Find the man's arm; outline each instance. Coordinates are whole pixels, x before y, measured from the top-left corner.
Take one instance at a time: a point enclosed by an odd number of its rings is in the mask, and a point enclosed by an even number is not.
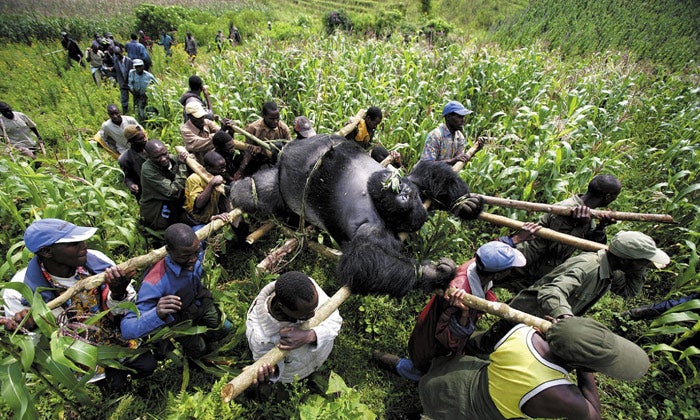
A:
[[[601,420],[601,407],[598,393],[592,373],[584,373],[578,372],[578,386],[572,385],[560,385],[549,388],[541,392],[531,399],[522,407],[522,411],[530,417],[579,419],[584,420]]]
[[[193,210],[194,213],[198,213],[202,211],[207,205],[210,201],[215,188],[223,183],[223,177],[219,175],[215,175],[207,184],[207,185],[194,201]]]
[[[612,276],[611,290],[622,297],[627,298],[633,297],[640,293],[645,282],[646,275],[648,271],[648,267],[645,267],[638,270],[625,272],[618,270],[613,271]]]
[[[138,176],[133,168],[126,159],[126,155],[122,155],[118,160],[119,165],[121,169],[124,174],[124,181],[129,190],[133,192],[139,192],[139,187],[137,182]]]
[[[574,314],[568,299],[581,285],[584,274],[582,270],[577,268],[573,268],[551,280],[551,282],[542,285],[538,287],[537,296],[537,301],[539,309],[543,314],[548,315],[556,319],[563,316],[573,316]]]
[[[148,334],[158,328],[174,320],[173,315],[168,315],[163,318],[159,317],[158,308],[159,302],[161,298],[161,292],[149,283],[143,282],[138,294],[138,301],[137,305],[140,315],[138,318],[134,312],[129,311],[122,320],[120,325],[123,338],[128,339],[134,339],[142,337]]]
[[[181,134],[183,138],[183,142],[185,147],[188,152],[193,153],[201,153],[213,150],[213,145],[212,138],[205,138],[200,136],[186,125],[190,123],[186,123],[181,126]]]

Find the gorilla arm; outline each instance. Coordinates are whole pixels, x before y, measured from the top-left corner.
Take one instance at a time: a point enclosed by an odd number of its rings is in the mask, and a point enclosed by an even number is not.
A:
[[[469,197],[469,189],[467,185],[451,167],[443,162],[419,161],[407,177],[412,182],[419,188],[422,200],[431,200],[434,209],[448,211],[465,220],[472,220],[477,218],[483,208],[483,200],[479,197]]]

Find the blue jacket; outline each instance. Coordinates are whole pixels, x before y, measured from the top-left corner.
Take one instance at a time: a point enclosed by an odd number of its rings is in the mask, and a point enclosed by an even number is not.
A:
[[[202,265],[203,251],[200,247],[199,256],[192,271],[185,270],[168,256],[156,263],[146,274],[139,290],[136,304],[140,314],[139,318],[134,312],[130,312],[121,320],[121,334],[126,339],[133,339],[145,336],[158,328],[178,320],[171,313],[165,319],[161,319],[155,311],[160,298],[169,295],[176,295],[180,297],[182,302],[182,308],[176,315],[180,318],[193,305],[200,306],[199,298],[206,290],[201,281],[203,273]]]

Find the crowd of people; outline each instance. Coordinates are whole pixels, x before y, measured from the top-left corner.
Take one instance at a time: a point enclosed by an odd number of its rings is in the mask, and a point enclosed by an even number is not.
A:
[[[545,215],[536,223],[528,223],[518,232],[481,245],[472,258],[461,264],[447,291],[432,298],[418,317],[404,359],[375,350],[373,357],[408,380],[419,381],[419,393],[426,415],[435,418],[466,416],[483,418],[546,417],[601,418],[601,406],[592,372],[601,372],[617,379],[632,380],[645,375],[649,362],[644,350],[583,315],[609,290],[625,298],[639,294],[649,268],[662,268],[671,261],[649,236],[636,231],[620,231],[608,242],[605,229],[616,221],[605,216],[594,221],[590,209],[608,207],[620,193],[623,185],[613,175],[595,175],[585,191],[557,204],[571,208],[571,216]],[[183,108],[180,130],[184,150],[172,155],[164,141],[149,137],[145,127],[148,84],[159,83],[149,71],[152,41],[141,31],[122,46],[108,33],[96,37],[84,53],[65,32],[62,43],[72,61],[89,63],[96,84],[106,75],[114,78],[120,90],[121,112],[117,104],[106,105],[107,118],[95,138],[116,158],[124,176],[125,188],[139,201],[140,223],[165,244],[167,255],[150,267],[138,283],[100,251],[88,249],[86,243],[98,230],[57,219],[38,219],[24,233],[25,247],[35,255],[26,268],[16,273],[11,282],[22,282],[48,302],[81,279],[104,271],[107,281],[99,288],[74,296],[70,305],[54,309],[55,315],[68,311],[76,319],[115,307],[119,302],[134,302],[138,311],[117,309],[101,319],[91,339],[93,343],[126,346],[165,327],[188,321],[205,328],[204,333],[177,337],[187,357],[201,358],[215,351],[232,329],[204,282],[204,243],[196,237],[196,230],[215,219],[227,220],[234,205],[227,194],[230,184],[273,165],[287,142],[313,141],[316,131],[307,116],[297,116],[289,128],[281,119],[279,106],[271,100],[262,104],[259,118],[244,127],[243,141],[233,122],[216,114],[202,78],[194,74],[179,101]],[[343,321],[338,310],[310,331],[299,327],[329,298],[315,280],[302,272],[290,271],[265,286],[251,304],[246,321],[246,335],[254,360],[276,346],[290,353],[277,365],[264,364],[257,373],[257,381],[289,382],[309,376],[328,359]],[[444,122],[428,133],[419,159],[453,164],[466,161],[465,118],[474,112],[452,99],[442,107]],[[510,307],[552,321],[552,328],[545,332],[503,318],[481,333],[475,330],[482,313],[463,304],[466,293],[496,302],[495,288],[506,288],[515,294]],[[44,145],[35,122],[0,101],[2,135],[10,147],[31,158]],[[94,379],[106,393],[127,389],[127,372],[135,379],[153,373],[164,350],[161,346],[124,363],[128,370],[104,367]],[[383,118],[382,109],[371,105],[346,136],[347,141],[357,144],[379,162],[390,156],[395,165],[401,165],[401,155],[378,144],[374,135]],[[14,288],[3,289],[4,315],[0,320],[7,330],[34,330],[30,303]],[[609,245],[606,250],[577,253],[573,247],[535,236],[542,227]],[[189,32],[184,45],[191,62],[197,56],[197,43]],[[206,178],[188,169],[188,159],[196,160],[211,176]],[[168,57],[173,40],[165,31],[159,41]],[[136,118],[128,116],[130,94]],[[577,382],[570,378],[575,369]]]

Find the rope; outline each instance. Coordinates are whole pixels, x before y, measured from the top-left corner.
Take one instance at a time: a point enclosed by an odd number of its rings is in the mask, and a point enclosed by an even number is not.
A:
[[[470,197],[470,194],[466,194],[456,199],[453,204],[450,208],[450,212],[453,212],[467,202]]]
[[[259,198],[257,192],[256,185],[253,177],[250,177],[251,181],[251,192],[255,208],[256,207],[257,209],[259,202]]]
[[[331,137],[329,135],[326,139],[330,145],[330,148],[320,156],[316,161],[309,174],[305,183],[304,189],[302,194],[300,218],[299,226],[299,230],[303,232],[303,230],[305,223],[305,210],[307,194],[309,189],[310,180],[314,173],[318,170],[322,163],[323,159],[327,153],[333,150],[333,145],[331,141]]]

